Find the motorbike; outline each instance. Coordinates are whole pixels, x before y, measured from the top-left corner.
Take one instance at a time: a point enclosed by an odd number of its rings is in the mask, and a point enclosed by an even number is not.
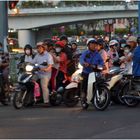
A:
[[[22,67],[22,72],[18,77],[18,82],[19,84],[15,90],[15,93],[13,97],[13,106],[17,109],[19,109],[24,106],[25,107],[31,106],[34,104],[43,103],[42,91],[40,83],[40,81],[38,80],[36,72],[39,70],[39,66],[37,64],[25,63],[20,67]],[[50,104],[53,106],[59,106],[63,101],[65,105],[71,107],[75,106],[77,103],[74,99],[75,97],[71,95],[70,97],[67,93],[66,91],[65,93],[65,87],[70,83],[68,82],[70,81],[66,80],[64,81],[63,82],[63,88],[62,86],[57,88],[56,92],[51,93],[51,91],[49,95],[50,99]],[[44,63],[40,65],[46,65],[46,62],[44,62]],[[25,70],[23,73],[23,69],[25,68]]]
[[[125,85],[123,89],[123,94],[122,99],[123,99],[125,104],[130,107],[134,107],[138,105],[140,102],[140,77],[135,77],[131,74],[126,74],[128,75],[123,75],[123,76],[125,79]]]
[[[82,79],[81,72],[82,74],[82,67],[79,63],[77,70],[72,74],[71,81],[65,88],[64,98],[64,102],[66,106],[71,107],[72,107],[78,104],[80,96],[81,89]]]
[[[120,104],[124,104],[124,102],[122,98],[123,94],[122,90],[123,90],[125,83],[125,79],[124,81],[123,75],[126,71],[125,69],[121,69],[120,67],[113,66],[115,67],[113,67],[109,70],[109,74],[105,77],[109,86],[108,87],[109,91],[110,89],[111,99],[114,103]]]
[[[102,69],[101,67],[97,66],[90,66],[93,68],[93,72],[89,74],[88,83],[87,96],[87,100],[86,102],[81,99],[81,104],[83,109],[87,109],[89,105],[89,104],[93,104],[94,107],[98,110],[105,110],[108,106],[110,102],[110,93],[107,87],[108,85],[105,80],[100,77],[103,77],[99,74]],[[66,88],[68,94],[69,91],[69,94],[73,93],[77,99],[76,99],[78,102],[78,98],[76,97],[80,97],[81,89],[82,85],[82,81],[83,79],[81,75],[83,66],[79,65],[79,69],[72,75],[72,81]]]
[[[37,75],[38,69],[39,71],[39,66],[38,64],[24,63],[22,67],[24,67],[24,71],[21,71],[23,72],[19,74],[18,79],[18,84],[16,88],[15,87],[15,92],[13,96],[13,106],[17,109],[19,109],[23,107],[26,107],[34,105],[34,104],[43,103],[43,99],[41,87],[39,79]],[[62,99],[62,97],[59,93],[60,91],[61,93],[61,89],[58,89],[57,91],[58,93],[56,94],[50,94],[50,103],[52,103],[52,105],[56,105],[61,103]],[[47,65],[46,62],[42,62],[44,63],[40,64],[45,66]]]

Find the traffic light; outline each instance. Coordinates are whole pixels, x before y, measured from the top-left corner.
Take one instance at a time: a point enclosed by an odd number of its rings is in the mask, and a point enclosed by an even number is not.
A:
[[[13,1],[9,1],[9,9],[15,9],[16,6],[19,1],[20,0],[15,0]]]

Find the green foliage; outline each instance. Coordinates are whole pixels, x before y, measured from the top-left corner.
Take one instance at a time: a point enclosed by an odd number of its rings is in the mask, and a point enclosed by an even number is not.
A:
[[[78,32],[74,29],[71,29],[67,28],[65,32],[65,33],[67,36],[76,35],[77,33]]]
[[[115,34],[122,34],[122,35],[130,33],[129,32],[129,28],[124,28],[126,29],[118,28],[120,29],[115,29]]]
[[[43,7],[43,3],[40,1],[23,1],[21,5],[21,8],[42,8]]]
[[[87,31],[87,35],[104,35],[106,33],[102,30],[96,30],[88,32]]]

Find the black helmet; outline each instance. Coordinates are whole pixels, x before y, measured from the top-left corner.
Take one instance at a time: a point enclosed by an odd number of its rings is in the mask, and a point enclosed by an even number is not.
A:
[[[120,42],[120,44],[126,44],[126,40],[124,39],[122,39],[118,42]]]
[[[102,46],[104,45],[104,40],[101,38],[100,37],[97,41],[97,45],[98,44]]]
[[[60,35],[60,41],[64,40],[68,41],[68,39],[66,35],[62,35],[61,37]]]
[[[32,50],[32,46],[30,44],[26,44],[24,48],[24,50],[28,49]]]

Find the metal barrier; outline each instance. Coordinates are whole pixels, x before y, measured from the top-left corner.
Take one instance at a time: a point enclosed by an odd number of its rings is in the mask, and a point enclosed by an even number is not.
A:
[[[17,59],[18,55],[17,53],[9,53],[10,60],[9,65],[9,70],[10,82],[15,83],[17,82],[17,75],[18,71],[17,68],[17,64],[19,60]]]

